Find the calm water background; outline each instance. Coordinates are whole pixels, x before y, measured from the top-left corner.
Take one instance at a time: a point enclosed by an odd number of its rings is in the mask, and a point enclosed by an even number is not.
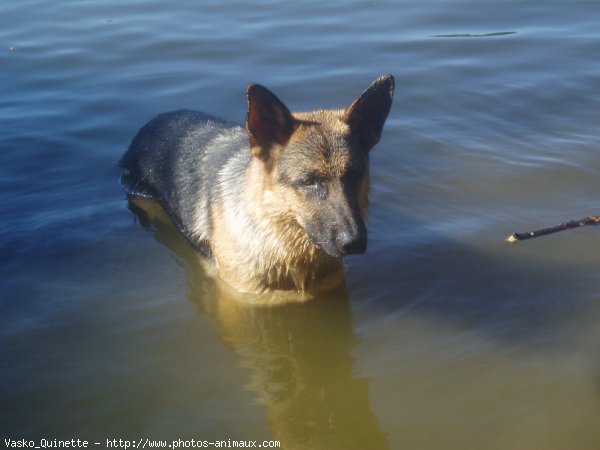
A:
[[[599,228],[591,227],[515,245],[502,242],[506,235],[600,212],[600,3],[555,1],[511,3],[336,1],[76,1],[18,0],[0,4],[0,434],[2,438],[161,439],[281,439],[284,448],[501,449],[600,449],[600,351]],[[120,188],[116,163],[138,128],[157,113],[180,108],[199,109],[241,123],[245,116],[244,85],[257,81],[271,88],[294,110],[345,106],[381,73],[394,73],[397,83],[396,99],[382,141],[373,153],[369,252],[348,260],[347,290],[309,304],[275,309],[248,307],[216,294],[183,242],[168,230],[142,229]]]

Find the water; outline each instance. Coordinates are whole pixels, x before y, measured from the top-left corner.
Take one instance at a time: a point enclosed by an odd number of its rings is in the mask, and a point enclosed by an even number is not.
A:
[[[281,440],[283,448],[500,449],[600,449],[600,352],[597,228],[590,227],[513,245],[502,242],[507,235],[599,213],[600,83],[600,3],[588,2],[317,2],[71,1],[24,0],[0,5],[0,131],[0,293],[0,436],[9,439],[86,439],[104,444],[106,439],[222,439]],[[115,165],[139,127],[157,113],[182,108],[198,109],[241,123],[245,115],[244,85],[257,81],[271,88],[294,110],[345,106],[382,72],[396,75],[396,99],[381,142],[373,152],[369,252],[349,259],[346,289],[313,303],[276,308],[242,305],[217,292],[179,236],[166,226],[146,230],[128,208]]]

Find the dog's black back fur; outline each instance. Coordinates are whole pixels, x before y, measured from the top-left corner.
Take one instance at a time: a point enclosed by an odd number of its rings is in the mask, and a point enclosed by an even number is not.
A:
[[[210,206],[216,197],[221,196],[219,178],[220,171],[228,167],[235,173],[242,174],[250,159],[250,153],[247,149],[247,135],[245,129],[240,126],[201,112],[186,110],[180,110],[159,115],[144,126],[135,137],[120,162],[123,173],[121,180],[128,189],[130,195],[157,199],[161,202],[176,224],[190,241],[205,248],[202,242],[207,239],[210,232]],[[225,183],[226,189],[235,190],[235,183]],[[190,229],[190,224],[194,224],[198,228]]]

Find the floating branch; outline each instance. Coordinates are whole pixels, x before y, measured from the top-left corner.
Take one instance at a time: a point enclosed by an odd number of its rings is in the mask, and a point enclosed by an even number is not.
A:
[[[550,234],[569,229],[571,229],[589,225],[596,225],[600,223],[600,216],[589,216],[579,220],[573,220],[550,227],[528,232],[520,233],[515,233],[505,239],[508,242],[515,242],[533,238]]]
[[[516,34],[516,31],[500,31],[502,32],[478,33],[480,34],[470,33],[460,33],[446,34],[434,35],[431,37],[442,38],[448,38],[483,37],[493,37],[509,35]]]

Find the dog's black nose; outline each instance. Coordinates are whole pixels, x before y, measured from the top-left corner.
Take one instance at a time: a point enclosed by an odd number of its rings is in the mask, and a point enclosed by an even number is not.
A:
[[[361,231],[354,232],[342,232],[338,237],[338,241],[344,255],[357,254],[361,254],[365,252],[367,247],[367,237],[366,232]]]

